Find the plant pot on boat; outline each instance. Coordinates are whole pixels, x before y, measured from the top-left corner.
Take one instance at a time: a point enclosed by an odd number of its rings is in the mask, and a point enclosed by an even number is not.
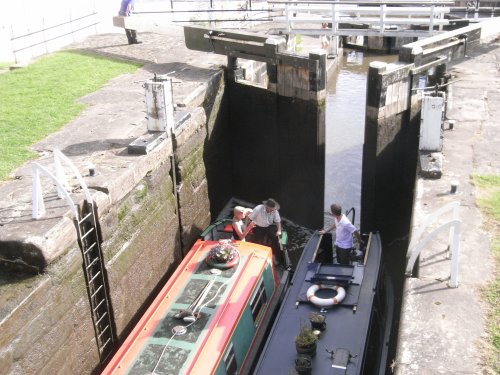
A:
[[[297,353],[302,354],[306,354],[312,357],[314,357],[316,353],[317,342],[318,338],[310,327],[302,326],[299,333],[295,338],[295,344]]]
[[[206,257],[205,260],[208,265],[215,268],[222,269],[227,269],[235,266],[239,261],[239,255],[237,249],[231,245],[230,240],[222,240],[216,245],[211,248]]]
[[[312,373],[312,365],[311,358],[309,355],[299,354],[296,359],[295,362],[295,374],[302,375],[311,375]]]
[[[313,330],[318,330],[322,332],[326,329],[326,316],[317,312],[312,312],[309,317],[310,322]]]

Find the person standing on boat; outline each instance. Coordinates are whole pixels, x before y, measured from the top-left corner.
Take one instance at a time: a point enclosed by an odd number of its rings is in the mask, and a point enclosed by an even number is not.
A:
[[[233,210],[232,229],[233,227],[233,239],[238,240],[245,241],[245,238],[250,231],[252,230],[256,223],[250,222],[247,227],[245,220],[248,216],[252,210],[250,209],[239,206],[235,206]]]
[[[279,242],[279,238],[281,235],[281,219],[278,211],[280,207],[278,203],[273,198],[269,198],[260,205],[256,206],[248,216],[251,221],[249,225],[254,224],[253,233],[253,238],[252,242],[269,246],[272,248],[276,263],[279,263],[281,258]]]
[[[336,204],[331,204],[331,211],[334,217],[334,223],[329,227],[319,231],[320,234],[324,234],[334,229],[336,233],[335,243],[334,244],[337,256],[337,261],[341,264],[350,264],[350,253],[353,247],[353,234],[361,245],[363,243],[360,234],[356,227],[350,222],[346,215],[342,214],[342,209],[340,205]]]

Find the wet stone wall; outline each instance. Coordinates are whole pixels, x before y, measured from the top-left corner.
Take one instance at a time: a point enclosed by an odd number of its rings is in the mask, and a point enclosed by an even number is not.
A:
[[[92,373],[99,362],[82,266],[81,250],[75,245],[59,260],[50,265],[44,274],[23,280],[12,285],[12,298],[25,298],[3,323],[0,338],[0,374],[57,373]],[[124,332],[142,305],[180,257],[180,250],[177,232],[178,226],[169,165],[167,164],[147,175],[122,201],[107,212],[101,214],[101,228],[104,242],[102,247],[107,261],[108,275],[111,287],[111,300],[115,315],[118,334]]]
[[[131,164],[109,184],[118,185],[105,191],[94,192],[98,207],[102,247],[106,263],[110,294],[118,339],[123,340],[148,305],[159,288],[166,280],[202,229],[210,222],[212,207],[209,192],[218,198],[213,202],[226,202],[231,190],[211,169],[221,164],[222,153],[227,153],[223,132],[216,129],[224,126],[224,115],[220,113],[224,86],[221,73],[214,77],[196,107],[185,109],[191,113],[190,119],[177,129],[173,142],[163,145],[164,149],[149,156],[150,164],[142,158],[139,167],[131,157]],[[2,332],[0,336],[0,374],[27,374],[36,373],[87,374],[99,372],[99,360],[82,266],[82,254],[75,241],[57,260],[53,262],[39,275],[13,275],[2,289],[2,298],[7,293],[8,304],[1,306]],[[110,191],[118,192],[122,198],[113,203]],[[129,180],[141,174],[136,185],[130,185]],[[217,185],[225,186],[218,190]]]
[[[280,213],[299,224],[312,228],[320,228],[323,224],[324,180],[324,101],[308,100],[282,96],[255,86],[248,87],[234,82],[227,90],[231,109],[229,113],[230,132],[232,140],[231,147],[233,158],[233,189],[236,195],[250,201],[259,203],[269,197],[275,198],[281,205]]]
[[[478,45],[481,31],[481,25],[472,25],[407,44],[401,48],[398,62],[390,65],[378,62],[371,63],[368,74],[367,101],[365,131],[365,139],[363,153],[362,200],[362,212],[361,223],[363,231],[382,230],[382,240],[391,242],[391,237],[401,238],[408,235],[412,212],[417,169],[420,125],[422,84],[426,87],[445,83],[446,65],[450,61],[464,57],[466,53]],[[445,85],[439,90],[446,90]]]

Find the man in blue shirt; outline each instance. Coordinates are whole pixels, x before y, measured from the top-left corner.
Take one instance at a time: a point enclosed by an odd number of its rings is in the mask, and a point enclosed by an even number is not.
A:
[[[126,17],[130,16],[133,12],[134,8],[135,0],[122,0],[119,13],[120,16],[124,16]],[[125,29],[126,35],[128,40],[128,44],[139,44],[143,42],[137,40],[137,35],[136,30],[129,29]]]

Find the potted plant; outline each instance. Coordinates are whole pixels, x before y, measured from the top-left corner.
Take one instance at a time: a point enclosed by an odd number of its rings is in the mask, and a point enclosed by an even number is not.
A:
[[[209,266],[221,269],[225,269],[230,268],[236,265],[239,261],[239,255],[236,249],[231,245],[230,240],[221,240],[218,244],[212,247],[205,258],[206,262]]]
[[[312,371],[312,366],[311,357],[308,355],[303,354],[299,354],[296,359],[295,362],[295,374],[302,375],[311,375]]]
[[[299,333],[295,338],[295,344],[297,353],[310,355],[312,358],[316,353],[316,344],[318,337],[314,334],[312,329],[306,326],[302,326]]]
[[[310,320],[313,331],[314,330],[324,331],[326,328],[326,324],[325,319],[326,321],[326,316],[317,312],[312,312],[310,315]]]

